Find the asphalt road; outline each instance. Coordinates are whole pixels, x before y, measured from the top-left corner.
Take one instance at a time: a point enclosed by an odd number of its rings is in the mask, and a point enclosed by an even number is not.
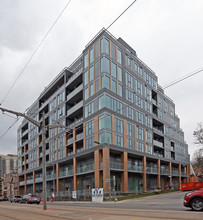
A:
[[[37,220],[35,219],[44,220],[59,220],[63,219],[76,220],[141,220],[184,220],[189,220],[193,219],[198,220],[203,220],[203,212],[195,212],[190,209],[183,206],[183,200],[185,193],[181,192],[176,192],[174,193],[164,194],[147,197],[143,198],[127,200],[119,202],[105,202],[101,203],[83,202],[54,202],[52,203],[48,202],[48,210],[43,210],[42,204],[38,205],[32,204],[17,204],[6,202],[0,202],[0,220]]]
[[[175,192],[173,193],[163,194],[140,198],[121,201],[119,202],[105,202],[101,203],[83,202],[57,202],[49,203],[49,205],[62,206],[66,206],[89,207],[105,208],[132,209],[136,209],[157,210],[174,210],[178,211],[189,210],[191,209],[183,206],[183,200],[185,193],[186,192]]]

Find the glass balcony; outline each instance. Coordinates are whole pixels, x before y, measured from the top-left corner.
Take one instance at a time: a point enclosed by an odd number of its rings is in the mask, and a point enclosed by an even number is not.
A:
[[[35,182],[42,182],[42,177],[36,177],[35,180]]]
[[[128,170],[131,171],[139,172],[143,172],[143,167],[141,166],[128,165]]]
[[[187,177],[185,176],[187,176],[186,172],[181,172],[181,176]]]
[[[156,140],[153,140],[153,145],[163,148],[163,143]]]
[[[25,185],[25,181],[21,181],[19,184],[20,186]]]
[[[146,170],[147,173],[156,174],[158,173],[158,168],[156,167],[147,167]]]
[[[33,179],[28,179],[27,182],[27,184],[32,184],[33,183]]]
[[[56,174],[48,174],[46,177],[47,180],[51,180],[56,178]]]
[[[179,171],[174,171],[176,170],[173,171],[172,169],[172,175],[175,176],[179,176]]]
[[[169,175],[169,170],[167,169],[162,169],[162,167],[160,171],[162,175]]]
[[[90,172],[94,171],[94,164],[93,164],[86,166],[87,165],[80,166],[82,167],[77,167],[77,174],[86,173],[86,172]]]
[[[122,164],[118,162],[110,162],[110,169],[123,169],[123,164]]]
[[[74,175],[73,174],[73,170],[69,170],[65,171],[60,171],[59,173],[59,177],[66,177]]]

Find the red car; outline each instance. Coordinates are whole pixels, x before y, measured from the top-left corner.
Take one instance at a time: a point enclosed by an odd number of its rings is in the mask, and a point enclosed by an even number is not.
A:
[[[201,190],[193,191],[186,194],[184,198],[184,205],[185,207],[189,207],[193,209],[191,210],[199,211],[203,210],[203,189]]]

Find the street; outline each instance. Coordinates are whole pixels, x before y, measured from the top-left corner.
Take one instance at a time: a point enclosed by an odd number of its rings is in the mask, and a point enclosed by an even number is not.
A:
[[[183,207],[182,203],[185,192],[177,192],[175,193],[165,194],[136,199],[122,201],[120,202],[106,202],[102,203],[82,202],[60,202],[48,203],[48,210],[44,211],[42,209],[42,204],[38,205],[26,204],[15,204],[7,202],[0,202],[0,220],[12,220],[37,219],[41,220],[45,219],[64,219],[87,220],[108,220],[106,219],[126,220],[131,219],[129,220],[163,219],[167,220],[172,219],[188,219],[203,220],[203,212],[196,212],[192,211],[188,208]]]

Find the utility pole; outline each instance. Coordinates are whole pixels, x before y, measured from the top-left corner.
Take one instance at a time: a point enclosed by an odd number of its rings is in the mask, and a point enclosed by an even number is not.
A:
[[[43,210],[47,210],[47,200],[46,175],[46,143],[45,145],[46,137],[46,132],[47,126],[49,129],[56,128],[65,128],[71,130],[75,130],[63,125],[58,124],[45,126],[45,115],[43,111],[42,119],[42,123],[40,123],[37,121],[31,118],[25,114],[23,113],[18,112],[11,110],[10,110],[0,107],[0,110],[3,112],[1,113],[7,112],[13,114],[14,114],[18,117],[23,117],[38,127],[41,128],[42,132],[42,165],[43,183]]]

